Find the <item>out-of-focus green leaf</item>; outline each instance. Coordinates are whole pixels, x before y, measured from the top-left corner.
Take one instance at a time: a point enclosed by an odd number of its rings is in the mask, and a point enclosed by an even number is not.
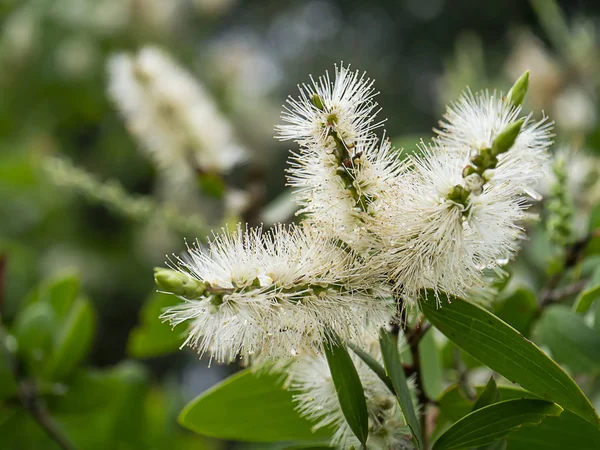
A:
[[[148,448],[154,444],[145,442],[144,424],[145,418],[143,407],[147,389],[148,377],[144,367],[133,362],[126,362],[107,370],[91,370],[74,377],[82,376],[75,391],[67,391],[64,398],[53,404],[54,417],[67,434],[75,443],[78,448],[89,450],[102,450],[108,448]],[[83,384],[87,379],[91,383],[87,389]],[[99,392],[89,392],[94,388],[98,388]],[[85,401],[76,397],[85,395]]]
[[[44,367],[43,374],[46,379],[57,380],[64,378],[77,366],[86,355],[90,348],[93,340],[95,328],[95,314],[92,304],[88,299],[80,297],[72,306],[68,312],[62,325],[55,333],[52,351],[47,362]]]
[[[422,139],[428,141],[423,137],[430,133],[424,133],[422,134],[410,134],[398,136],[391,140],[392,145],[399,151],[402,151],[401,156],[404,158],[410,155],[419,155],[422,153],[418,146]]]
[[[16,395],[17,387],[16,381],[11,366],[10,356],[4,342],[0,342],[0,405],[3,400],[12,396]],[[0,334],[0,339],[8,339],[9,337],[1,333]]]
[[[568,411],[564,411],[559,417],[547,417],[540,425],[533,427],[524,427],[508,436],[508,450],[532,450],[536,449],[551,450],[597,450],[600,446],[600,430],[584,420],[580,417]]]
[[[526,339],[517,331],[491,313],[480,307],[457,297],[450,298],[442,298],[443,307],[437,308],[435,295],[428,290],[426,300],[421,302],[422,309],[428,320],[457,345],[498,373],[545,399],[553,401],[570,410],[597,426],[600,420],[594,408],[578,386],[561,367],[530,341]]]
[[[17,316],[14,326],[14,335],[18,344],[18,352],[27,364],[28,368],[33,374],[37,374],[41,369],[51,351],[52,345],[52,337],[55,330],[56,322],[56,317],[54,312],[50,305],[46,303],[34,303],[26,306]]]
[[[528,334],[531,323],[535,316],[538,308],[535,294],[530,290],[526,288],[519,288],[511,295],[499,301],[494,303],[494,313],[501,319],[526,336]]]
[[[368,414],[365,396],[360,378],[351,358],[347,351],[345,346],[337,335],[330,331],[327,341],[324,345],[327,360],[340,405],[345,418],[350,428],[358,439],[364,446],[368,438]]]
[[[133,329],[129,337],[127,348],[130,356],[137,358],[144,358],[157,356],[172,352],[178,349],[181,345],[183,341],[182,332],[186,332],[184,326],[175,327],[174,329],[167,323],[161,321],[160,316],[164,311],[164,309],[181,302],[177,296],[158,293],[154,293],[147,300],[140,313],[141,324],[137,327]]]
[[[490,378],[485,388],[476,400],[474,405],[471,411],[475,411],[483,407],[490,405],[499,401],[499,392],[493,377]]]
[[[433,450],[445,450],[469,448],[479,446],[487,445],[519,429],[524,425],[531,425],[538,424],[547,416],[558,416],[564,411],[561,407],[551,402],[535,399],[516,399],[494,403],[479,409],[463,417],[448,429],[445,433],[440,436],[433,446]]]
[[[407,381],[398,350],[397,338],[382,328],[380,335],[380,344],[385,368],[395,390],[398,401],[406,421],[413,435],[413,440],[418,448],[422,448],[420,424],[415,411]]]
[[[79,292],[80,286],[80,281],[78,275],[69,273],[43,284],[39,293],[39,300],[43,302],[47,302],[52,308],[56,316],[58,321],[64,320],[68,314],[70,309],[75,301]]]
[[[224,439],[254,442],[301,441],[330,438],[332,434],[330,430],[322,429],[312,432],[312,423],[302,417],[295,411],[291,392],[282,388],[280,375],[265,373],[258,375],[248,370],[243,370],[225,380],[196,398],[183,409],[178,420],[181,425],[199,434]]]
[[[591,279],[587,284],[585,288],[579,295],[576,300],[574,304],[574,308],[576,312],[581,313],[587,312],[591,306],[594,301],[600,298],[600,267],[597,267],[593,274]]]
[[[539,342],[550,349],[552,355],[557,361],[566,365],[575,373],[598,373],[600,369],[600,334],[596,332],[587,325],[582,317],[563,305],[556,305],[545,309],[534,330],[534,335]]]
[[[423,378],[424,389],[429,398],[436,398],[442,393],[442,385],[443,375],[442,368],[441,353],[435,340],[433,330],[429,330],[421,339],[419,343],[419,347],[420,361]]]
[[[438,398],[437,403],[442,413],[448,417],[451,421],[456,421],[472,411],[475,404],[475,399],[470,399],[462,392],[459,386],[456,384],[450,387]],[[506,400],[526,398],[531,398],[535,399],[539,397],[531,393],[520,388],[509,386],[497,386],[497,390],[499,395],[499,400],[505,401]],[[484,392],[487,386],[481,385],[475,387],[476,394],[479,396]]]

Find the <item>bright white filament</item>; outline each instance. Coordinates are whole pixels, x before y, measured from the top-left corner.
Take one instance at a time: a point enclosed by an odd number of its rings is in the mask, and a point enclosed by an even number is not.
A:
[[[326,326],[334,329],[343,339],[355,339],[360,335],[365,319],[381,325],[387,321],[391,313],[391,306],[382,299],[378,281],[347,252],[338,246],[330,234],[314,228],[277,226],[263,234],[259,229],[243,230],[240,226],[234,233],[224,233],[215,237],[206,249],[198,246],[189,249],[186,259],[176,261],[181,271],[206,284],[207,288],[202,299],[188,300],[163,314],[174,325],[188,321],[190,328],[186,343],[198,349],[200,354],[208,352],[219,362],[231,362],[238,356],[245,357],[255,354],[265,357],[286,357],[321,348]]]
[[[279,140],[292,140],[304,146],[310,147],[316,150],[326,148],[328,143],[331,132],[335,132],[342,141],[350,145],[356,145],[365,144],[374,139],[373,130],[383,124],[375,122],[375,116],[378,112],[377,104],[372,98],[377,94],[373,87],[373,81],[357,71],[353,72],[341,65],[335,69],[335,78],[333,82],[328,72],[316,80],[311,77],[311,84],[299,85],[300,97],[296,99],[289,97],[281,118],[286,123],[276,127]],[[314,99],[315,95],[319,98],[317,103]]]
[[[128,129],[139,141],[141,146],[173,182],[192,179],[195,170],[210,172],[225,172],[244,159],[245,151],[236,141],[231,125],[219,111],[210,95],[203,86],[159,49],[145,46],[137,55],[115,54],[108,63],[109,81],[109,93],[125,119]]]
[[[455,185],[467,187],[461,171],[469,162],[469,152],[450,151],[438,145],[427,147],[422,145],[422,156],[411,158],[411,171],[391,185],[381,203],[381,208],[375,216],[380,219],[371,223],[371,228],[385,241],[386,249],[373,258],[382,265],[387,265],[390,280],[404,300],[407,307],[415,306],[422,289],[428,288],[458,296],[467,296],[471,290],[483,287],[485,269],[495,270],[507,262],[518,248],[518,240],[524,236],[520,224],[526,216],[524,210],[528,206],[521,195],[509,186],[486,183],[480,195],[471,194],[465,204],[447,199]]]
[[[508,125],[519,119],[521,108],[514,105],[501,94],[485,92],[474,94],[467,90],[457,102],[449,106],[437,132],[437,140],[441,146],[451,151],[476,153],[485,148],[491,148],[494,140]],[[535,199],[540,197],[534,190],[540,181],[540,172],[546,169],[550,159],[548,149],[552,142],[552,124],[546,116],[536,123],[529,113],[514,144],[508,152],[498,155],[498,166],[488,176],[490,183],[499,184],[508,183]]]

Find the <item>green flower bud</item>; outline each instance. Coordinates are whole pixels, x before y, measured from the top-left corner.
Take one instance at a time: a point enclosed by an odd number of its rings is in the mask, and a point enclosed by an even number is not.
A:
[[[325,110],[324,105],[321,98],[318,94],[315,93],[311,98],[311,101],[314,106],[320,110],[323,111]]]
[[[530,72],[526,71],[514,84],[507,94],[507,96],[512,103],[517,106],[520,106],[523,102],[528,89],[529,83],[529,76]]]
[[[492,155],[496,156],[505,152],[509,150],[513,146],[515,141],[519,134],[526,118],[522,118],[517,121],[509,125],[497,136],[492,145]]]
[[[205,283],[199,281],[190,276],[178,271],[158,267],[154,269],[154,277],[156,285],[163,290],[170,293],[190,299],[196,299],[202,296],[206,288]]]

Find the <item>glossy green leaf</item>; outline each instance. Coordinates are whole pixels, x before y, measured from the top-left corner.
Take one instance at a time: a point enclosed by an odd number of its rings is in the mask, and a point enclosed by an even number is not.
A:
[[[380,335],[380,344],[385,368],[395,390],[398,401],[408,426],[409,426],[413,435],[413,439],[418,448],[422,448],[420,424],[415,411],[411,395],[407,384],[407,380],[400,359],[397,342],[397,337],[382,329]]]
[[[384,382],[390,391],[395,395],[395,391],[390,379],[387,375],[384,367],[368,353],[358,347],[352,343],[348,343],[348,345],[352,350],[366,365],[378,375],[380,379]]]
[[[42,285],[39,294],[39,300],[48,303],[52,308],[58,320],[61,321],[65,319],[69,311],[76,299],[80,288],[80,281],[78,275],[69,273],[48,281]]]
[[[224,439],[254,442],[265,442],[328,439],[332,433],[326,429],[319,429],[313,433],[311,429],[313,424],[300,416],[295,410],[291,392],[283,389],[280,375],[265,373],[258,376],[249,370],[244,370],[228,378],[199,396],[187,405],[181,413],[178,420],[181,425],[199,434]]]
[[[185,331],[185,326],[180,326],[173,328],[167,323],[163,322],[160,318],[165,309],[181,302],[179,298],[173,295],[169,295],[160,293],[154,293],[147,300],[140,313],[141,324],[137,327],[133,329],[129,337],[127,346],[128,354],[136,358],[145,358],[157,356],[172,352],[178,350],[184,340],[182,335]]]
[[[501,319],[523,334],[527,336],[531,324],[536,315],[538,308],[536,296],[532,291],[526,288],[518,288],[515,292],[499,301],[494,303],[494,313]]]
[[[85,298],[79,298],[72,306],[65,318],[64,322],[56,332],[54,339],[52,351],[42,373],[46,379],[55,380],[61,379],[70,374],[87,354],[90,349],[93,340],[95,329],[95,314],[91,302]]]
[[[469,448],[479,446],[488,445],[525,425],[539,424],[546,416],[559,416],[564,409],[554,403],[535,399],[515,399],[492,404],[479,409],[465,416],[455,423],[443,434],[437,439],[433,446],[433,450],[445,450]]]
[[[574,308],[576,312],[581,313],[587,312],[595,300],[600,299],[600,267],[597,267],[592,276],[590,280],[587,284],[585,288],[579,295],[576,300],[574,304]]]
[[[340,340],[338,336],[330,332],[327,341],[324,346],[327,360],[340,405],[345,418],[350,428],[361,443],[365,446],[368,436],[368,414],[364,392],[358,373],[349,354],[348,353],[345,346]]]
[[[481,408],[492,404],[498,402],[500,397],[498,389],[493,377],[490,378],[485,388],[482,393],[478,396],[472,409],[473,412]]]
[[[575,373],[600,373],[600,334],[588,326],[581,315],[577,314],[564,305],[556,305],[545,309],[534,331],[534,336],[541,344],[549,349],[554,359],[567,366]]]
[[[421,302],[422,309],[428,320],[457,345],[498,373],[545,399],[553,401],[570,410],[597,426],[600,420],[592,405],[572,378],[555,362],[530,341],[525,338],[517,331],[485,309],[459,298],[442,298],[442,308],[436,308],[436,298],[432,292],[427,292],[427,301]]]
[[[540,425],[533,427],[524,427],[508,436],[508,450],[597,450],[600,446],[600,430],[569,411],[564,411],[559,417],[547,417]]]

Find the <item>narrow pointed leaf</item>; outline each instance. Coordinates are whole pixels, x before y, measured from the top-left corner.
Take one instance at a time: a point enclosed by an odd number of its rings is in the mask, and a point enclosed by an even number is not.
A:
[[[428,291],[426,301],[421,302],[422,309],[428,320],[457,345],[477,359],[512,382],[518,383],[524,388],[546,400],[552,401],[577,414],[596,426],[600,426],[600,420],[592,405],[572,378],[555,362],[530,341],[525,338],[516,330],[486,310],[467,301],[456,297],[442,299],[444,306],[438,309],[436,305],[436,299],[433,293]]]
[[[305,441],[331,438],[331,432],[327,429],[319,429],[313,433],[311,429],[313,424],[299,415],[294,409],[293,394],[282,387],[281,375],[264,373],[259,376],[248,369],[237,373],[200,395],[186,406],[179,415],[178,421],[184,427],[202,435],[222,439],[252,442]]]
[[[364,446],[368,437],[368,414],[364,392],[358,373],[349,354],[337,335],[330,331],[328,341],[324,344],[325,349],[325,353],[340,405],[345,418],[349,426],[357,438]]]
[[[369,354],[352,343],[348,343],[348,345],[353,351],[356,355],[360,357],[363,362],[372,370],[373,370],[386,385],[395,396],[395,391],[391,381],[387,375],[384,367],[380,365],[378,361]]]
[[[499,392],[493,377],[490,378],[483,392],[479,396],[476,401],[473,407],[472,411],[475,411],[483,407],[490,405],[499,401]]]
[[[487,445],[492,443],[525,425],[539,424],[546,416],[559,416],[564,409],[554,403],[535,399],[516,399],[496,403],[479,409],[467,415],[451,426],[445,433],[440,436],[433,446],[433,450],[448,450],[468,448]]]
[[[409,426],[413,435],[413,439],[418,448],[422,448],[420,424],[416,414],[409,389],[407,384],[407,380],[403,369],[398,351],[397,338],[387,331],[382,329],[380,335],[380,344],[386,371],[394,387],[398,401],[408,426]]]

